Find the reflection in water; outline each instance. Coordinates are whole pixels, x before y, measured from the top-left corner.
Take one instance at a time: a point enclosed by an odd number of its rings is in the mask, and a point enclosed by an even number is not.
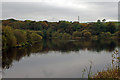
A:
[[[94,41],[71,41],[63,40],[59,40],[53,39],[55,40],[49,40],[43,41],[40,43],[35,44],[31,46],[29,46],[25,48],[14,48],[4,51],[3,52],[2,65],[3,69],[9,69],[12,65],[13,61],[18,61],[25,56],[30,57],[30,55],[37,54],[47,54],[49,50],[50,51],[59,51],[63,54],[68,53],[70,51],[76,51],[74,52],[81,50],[85,50],[87,49],[89,51],[96,51],[94,52],[106,51],[110,52],[114,51],[116,47],[120,46],[117,42],[118,41],[114,42],[116,41],[101,41],[103,40],[96,41],[92,42]]]

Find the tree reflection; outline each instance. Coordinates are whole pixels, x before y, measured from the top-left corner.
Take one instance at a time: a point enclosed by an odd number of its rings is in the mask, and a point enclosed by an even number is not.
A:
[[[18,48],[13,48],[5,50],[3,50],[2,55],[3,59],[2,57],[2,65],[3,69],[9,69],[12,65],[13,61],[18,61],[22,59],[22,58],[26,56],[26,57],[30,57],[31,55],[38,54],[47,54],[49,50],[50,51],[59,51],[63,53],[63,54],[69,51],[73,51],[86,50],[86,49],[90,51],[92,51],[99,52],[105,50],[103,51],[107,51],[109,52],[114,51],[116,47],[120,47],[120,43],[119,45],[117,41],[110,41],[112,40],[106,41],[102,40],[94,41],[75,41],[61,40],[53,39],[51,40],[43,40],[42,42],[34,44],[34,45],[26,47],[22,48],[24,47]]]

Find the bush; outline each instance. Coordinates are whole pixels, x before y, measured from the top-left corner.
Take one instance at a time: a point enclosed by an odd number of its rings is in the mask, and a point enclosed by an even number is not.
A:
[[[53,38],[62,38],[62,33],[56,32],[55,31],[52,35]]]
[[[13,31],[14,34],[16,38],[18,46],[20,44],[25,44],[26,42],[27,37],[26,36],[26,32],[25,32],[21,30],[16,29],[16,30]]]
[[[81,37],[82,35],[82,33],[77,31],[76,31],[74,32],[73,33],[73,37]]]
[[[3,41],[3,48],[6,47],[7,48],[11,47],[15,47],[16,45],[16,39],[13,33],[13,29],[11,27],[7,26],[5,27],[4,25],[2,30],[4,31],[2,31],[3,33],[2,32],[3,36],[2,39],[3,37],[2,43]],[[5,42],[4,43],[4,41],[5,41]]]
[[[120,31],[116,31],[118,32],[114,33],[114,37],[115,35],[119,40],[120,38]]]
[[[30,35],[31,39],[32,44],[33,43],[40,42],[42,40],[42,36],[39,35],[35,33],[33,33]]]
[[[62,39],[70,39],[71,37],[71,35],[66,33],[65,32],[62,36]]]
[[[109,32],[104,33],[106,32],[102,32],[100,35],[101,39],[110,39],[111,37],[111,33]]]
[[[98,40],[98,36],[96,35],[94,36],[92,36],[91,39],[94,40]]]
[[[91,36],[91,32],[86,32],[83,34],[85,38],[90,38]]]

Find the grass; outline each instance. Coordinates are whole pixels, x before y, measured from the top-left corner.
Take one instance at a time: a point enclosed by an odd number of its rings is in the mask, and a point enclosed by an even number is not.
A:
[[[87,67],[84,69],[82,77],[83,77],[85,72],[87,72],[88,76],[88,80],[120,80],[120,66],[117,64],[120,63],[120,57],[118,55],[118,50],[116,50],[112,55],[112,67],[107,67],[107,70],[103,70],[98,72],[94,75],[92,77],[91,67],[92,69],[92,61],[89,69],[87,69]]]
[[[117,68],[113,69],[115,68],[111,69],[109,69],[106,71],[103,70],[102,72],[98,72],[97,74],[92,77],[94,78],[116,78],[120,79],[120,69],[115,69]]]
[[[102,70],[104,71],[99,72],[92,77],[95,78],[108,78],[115,79],[115,78],[119,80],[120,80],[120,66],[118,65],[113,64],[116,63],[118,64],[120,61],[120,57],[118,55],[118,51],[117,49],[114,53],[113,55],[112,53],[112,58],[113,58],[112,62],[113,68],[107,68],[107,70]]]

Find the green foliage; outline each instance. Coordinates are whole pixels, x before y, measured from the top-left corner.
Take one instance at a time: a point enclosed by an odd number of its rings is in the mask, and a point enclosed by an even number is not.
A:
[[[51,29],[53,28],[49,28],[46,33],[47,33],[47,37],[52,37],[53,30]]]
[[[13,31],[11,27],[8,26],[4,27],[3,25],[3,38],[5,41],[6,42],[2,41],[4,43],[3,47],[9,46],[10,47],[15,47],[16,45],[16,39],[13,33]]]
[[[43,33],[43,38],[45,38],[46,40],[47,36],[47,32],[44,28]]]
[[[77,31],[73,32],[73,37],[82,37],[82,33]]]
[[[3,37],[2,37],[4,41],[3,42],[3,46],[6,47],[13,47],[17,45],[20,45],[28,43],[33,43],[31,42],[35,40],[30,36],[32,35],[32,37],[36,37],[40,38],[40,39],[37,40],[41,40],[41,36],[43,39],[55,38],[62,39],[86,39],[97,40],[101,38],[102,39],[120,39],[120,30],[119,25],[120,27],[120,22],[104,22],[107,20],[103,19],[101,23],[101,20],[97,20],[97,22],[85,23],[74,22],[64,21],[55,22],[39,21],[38,22],[29,20],[21,21],[13,19],[9,19],[7,20],[2,20],[3,29]],[[36,35],[34,36],[33,35],[34,33]]]
[[[118,31],[113,34],[116,36],[119,40],[120,38],[120,31]]]
[[[116,27],[114,23],[109,22],[108,24],[107,22],[107,31],[113,34],[114,32],[115,34],[116,28]]]
[[[2,37],[2,46],[3,48],[7,48],[7,40],[5,36],[3,34]]]
[[[3,26],[2,31],[2,45],[3,49],[8,48],[19,46],[24,46],[25,44],[38,42],[41,41],[42,37],[43,36],[38,35],[42,32],[38,31],[30,31],[28,30],[26,31],[18,29],[14,29],[8,26]]]
[[[26,32],[26,36],[27,38],[26,39],[28,43],[31,43],[31,35],[30,37],[31,33],[28,29]]]
[[[65,32],[62,36],[62,39],[70,39],[71,37],[72,36],[66,33]]]
[[[95,35],[90,38],[93,40],[98,40],[98,36],[96,35]]]
[[[29,36],[31,37],[31,42],[34,43],[38,42],[42,40],[42,36],[39,35],[35,33],[33,33]]]
[[[101,38],[104,39],[110,39],[111,37],[111,33],[109,32],[102,32],[100,35]]]
[[[103,19],[102,22],[105,22],[106,20],[107,19]]]
[[[84,37],[89,38],[91,37],[91,33],[89,32],[84,32]]]
[[[18,46],[20,44],[22,44],[26,43],[26,32],[21,30],[20,30],[17,29],[13,31],[14,34],[16,38]]]
[[[62,33],[56,32],[55,31],[52,35],[53,38],[62,38]]]

